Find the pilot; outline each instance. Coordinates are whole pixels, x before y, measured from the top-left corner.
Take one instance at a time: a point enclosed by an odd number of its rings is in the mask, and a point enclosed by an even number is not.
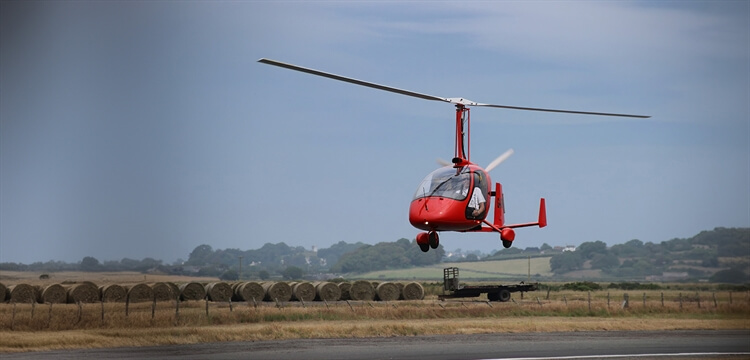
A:
[[[475,187],[474,189],[466,211],[466,219],[480,219],[484,213],[486,208],[486,200],[483,194],[481,189],[479,187]]]

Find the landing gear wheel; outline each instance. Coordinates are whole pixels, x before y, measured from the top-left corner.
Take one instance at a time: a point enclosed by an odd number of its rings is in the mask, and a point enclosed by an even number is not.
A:
[[[430,247],[429,244],[418,244],[419,247],[422,252],[428,252]]]
[[[512,241],[504,240],[502,240],[503,247],[506,248],[510,248],[512,245]]]
[[[431,231],[433,232],[429,232],[429,246],[433,249],[437,249],[439,245],[439,237],[437,232]]]

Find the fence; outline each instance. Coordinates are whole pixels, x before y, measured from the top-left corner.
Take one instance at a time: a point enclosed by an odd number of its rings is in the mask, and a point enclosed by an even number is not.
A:
[[[254,298],[248,301],[212,301],[208,298],[190,301],[173,300],[169,301],[132,302],[64,303],[0,303],[0,330],[24,331],[33,330],[59,330],[101,328],[137,328],[229,324],[286,321],[384,318],[389,319],[486,317],[550,315],[563,316],[620,316],[682,312],[750,315],[750,292],[740,293],[725,292],[695,293],[646,291],[642,293],[622,292],[549,292],[545,294],[527,293],[506,303],[487,301],[475,298],[438,301],[434,299],[405,301],[371,301],[367,300],[303,301],[258,301]]]

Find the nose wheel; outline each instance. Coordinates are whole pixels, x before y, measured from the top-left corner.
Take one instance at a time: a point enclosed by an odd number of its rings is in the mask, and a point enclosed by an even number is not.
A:
[[[434,231],[424,232],[417,234],[416,241],[422,252],[428,252],[430,248],[437,249],[439,245],[439,237],[438,233]]]

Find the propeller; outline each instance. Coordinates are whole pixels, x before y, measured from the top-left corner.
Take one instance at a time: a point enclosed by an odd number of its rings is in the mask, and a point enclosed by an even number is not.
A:
[[[514,153],[514,149],[509,149],[499,156],[490,163],[485,169],[485,171],[489,172],[506,160]],[[452,166],[453,164],[441,158],[437,158],[436,161],[439,165],[443,166]]]
[[[453,164],[441,158],[437,158],[436,161],[439,165],[444,167],[447,166],[452,166]]]
[[[494,160],[485,168],[486,172],[489,172],[497,166],[509,158],[514,152],[515,151],[511,148],[499,156]]]
[[[457,105],[512,109],[517,110],[538,111],[590,115],[623,117],[640,118],[649,118],[651,116],[611,113],[580,111],[540,108],[525,107],[502,105],[478,103],[464,98],[447,98],[430,95],[397,88],[356,79],[308,68],[264,58],[260,58],[258,62],[297,71],[341,81],[391,92],[423,99],[446,102]]]

